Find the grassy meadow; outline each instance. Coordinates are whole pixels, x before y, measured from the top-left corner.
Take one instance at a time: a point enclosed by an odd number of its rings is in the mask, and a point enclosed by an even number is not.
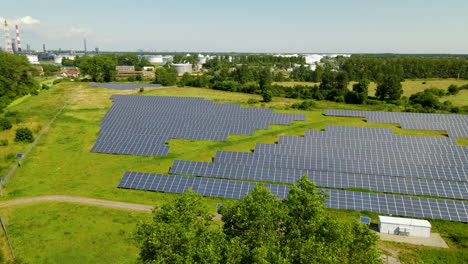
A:
[[[317,109],[309,111],[291,110],[288,106],[301,100],[274,97],[271,103],[246,104],[249,98],[262,99],[259,95],[227,92],[200,88],[145,88],[144,95],[205,97],[218,103],[238,103],[245,107],[273,107],[277,112],[306,114],[307,121],[295,121],[292,126],[273,125],[267,130],[256,130],[253,136],[230,135],[227,141],[172,140],[168,142],[171,147],[168,157],[118,155],[89,152],[97,138],[101,119],[112,104],[109,98],[112,94],[142,94],[135,90],[111,90],[104,88],[91,88],[79,83],[61,83],[47,91],[43,91],[37,96],[31,96],[5,110],[15,112],[20,121],[15,127],[24,126],[32,128],[36,135],[50,120],[71,94],[76,91],[72,100],[24,161],[22,166],[4,187],[1,201],[41,195],[69,195],[154,205],[160,205],[174,198],[176,194],[126,190],[115,188],[126,170],[155,173],[168,173],[173,160],[211,161],[217,150],[250,151],[255,148],[255,143],[275,143],[280,135],[303,136],[305,130],[322,130],[327,125],[344,125],[392,128],[396,134],[431,136],[447,136],[443,131],[403,130],[396,124],[368,123],[362,118],[333,117],[323,116],[323,109],[330,108],[357,110],[397,110],[393,105],[349,105],[323,101],[317,103]],[[149,215],[99,207],[59,203],[40,203],[0,209],[0,213],[6,220],[13,244],[18,255],[31,263],[128,263],[136,258],[137,252],[127,238],[139,219],[146,219]],[[442,255],[452,252],[457,259],[467,246],[468,238],[464,232],[465,224],[437,220],[434,226],[451,243],[452,249],[440,251]],[[24,151],[28,145],[13,142],[14,133],[14,129],[0,132],[0,139],[5,138],[11,143],[7,146],[0,146],[0,154],[2,158],[2,175],[6,174],[7,170],[15,161],[5,159],[8,154]],[[398,249],[409,262],[421,255],[438,250],[402,244],[385,242],[386,246]],[[342,210],[329,210],[334,214],[349,221],[356,221],[361,212]],[[227,199],[205,197],[206,207],[214,212],[217,203],[227,203]],[[459,139],[459,143],[468,146],[468,139]],[[5,244],[0,239],[0,247],[6,250]],[[377,214],[367,213],[376,221]]]
[[[138,254],[138,250],[131,240],[132,233],[139,221],[149,219],[151,215],[143,212],[135,212],[69,203],[47,202],[16,206],[11,208],[1,208],[0,212],[7,226],[8,230],[16,256],[28,263],[65,263],[69,264],[92,263],[133,263]]]

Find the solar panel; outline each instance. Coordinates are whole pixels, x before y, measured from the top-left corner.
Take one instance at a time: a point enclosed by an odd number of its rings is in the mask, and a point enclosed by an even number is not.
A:
[[[329,195],[325,203],[326,207],[340,209],[349,209],[361,211],[366,210],[386,214],[414,217],[441,219],[464,222],[468,222],[468,202],[426,198],[357,192],[323,189]],[[215,179],[201,178],[132,172],[126,172],[119,183],[119,188],[178,193],[183,193],[189,188],[202,195],[207,196],[230,198],[239,199],[250,193],[256,183]],[[265,187],[282,199],[286,197],[290,186],[282,185],[265,184]]]
[[[332,116],[357,117],[364,117],[369,122],[392,123],[396,123],[401,124],[401,128],[410,129],[429,130],[448,131],[448,135],[451,137],[463,137],[468,138],[468,115],[440,114],[413,113],[391,112],[362,111],[342,110],[330,110],[325,110],[325,115]]]
[[[242,108],[237,104],[216,104],[212,101],[201,98],[125,95],[114,95],[110,97],[114,103],[103,118],[99,135],[91,151],[103,153],[137,155],[166,156],[170,147],[164,144],[173,138],[180,139],[226,141],[229,134],[252,135],[256,129],[268,129],[270,124],[279,124],[290,125],[293,120],[305,120],[305,115],[293,114],[274,113],[273,109],[257,108]]]
[[[321,171],[272,167],[266,167],[244,164],[246,163],[235,164],[213,163],[175,160],[170,171],[171,174],[190,175],[215,178],[220,178],[238,180],[245,180],[291,184],[296,183],[298,179],[307,174],[310,180],[319,186],[323,187],[344,189],[353,188],[359,188],[388,193],[396,193],[414,195],[422,195],[462,199],[468,199],[468,182],[448,181],[439,181],[427,179],[382,176],[366,174],[348,173],[329,171]]]
[[[360,216],[360,223],[367,224],[369,225],[371,222],[371,218],[367,217]]]

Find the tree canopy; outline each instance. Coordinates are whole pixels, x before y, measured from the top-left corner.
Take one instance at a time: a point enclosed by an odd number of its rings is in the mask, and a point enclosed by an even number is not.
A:
[[[0,52],[0,110],[4,108],[18,97],[26,95],[39,89],[39,85],[29,73],[32,69],[30,64],[26,57],[14,54],[10,54],[5,52]]]
[[[258,185],[242,199],[230,202],[222,206],[219,212],[222,216],[222,226],[207,213],[207,209],[203,207],[202,197],[190,190],[173,201],[153,211],[153,220],[148,223],[141,223],[138,227],[134,238],[140,249],[139,263],[381,263],[380,253],[376,246],[377,236],[364,224],[343,222],[327,213],[324,206],[326,195],[304,176],[296,185],[292,186],[287,198],[281,200],[262,185]]]
[[[116,75],[116,62],[111,58],[107,56],[101,56],[87,57],[81,57],[80,65],[80,69],[82,74],[86,75],[90,75],[94,82],[110,82],[114,80]]]

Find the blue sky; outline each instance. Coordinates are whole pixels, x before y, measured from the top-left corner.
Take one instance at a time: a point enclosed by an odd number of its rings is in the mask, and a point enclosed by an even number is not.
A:
[[[4,2],[0,11],[0,16],[14,23],[20,23],[23,43],[29,43],[33,49],[40,49],[45,42],[48,49],[82,49],[84,36],[88,39],[88,50],[97,46],[102,50],[129,50],[145,49],[158,51],[259,52],[341,53],[357,53],[361,52],[378,53],[386,52],[401,53],[468,53],[468,0],[391,0],[330,0],[326,1],[272,0],[232,0],[166,1],[154,0],[124,1],[120,0],[106,1],[60,1],[56,0],[38,1],[23,0],[20,4],[14,1]]]

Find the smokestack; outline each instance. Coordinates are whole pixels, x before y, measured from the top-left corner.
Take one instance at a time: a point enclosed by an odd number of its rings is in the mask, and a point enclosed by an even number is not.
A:
[[[18,53],[21,53],[22,51],[20,36],[19,29],[18,25],[15,25],[16,31],[16,37],[17,49]]]
[[[10,32],[7,21],[5,19],[4,23],[5,41],[5,51],[9,53],[13,53],[12,43],[11,41]]]
[[[46,46],[47,45],[43,44],[43,52],[46,52]]]
[[[86,38],[84,38],[84,52],[86,55],[87,51],[87,47]]]

